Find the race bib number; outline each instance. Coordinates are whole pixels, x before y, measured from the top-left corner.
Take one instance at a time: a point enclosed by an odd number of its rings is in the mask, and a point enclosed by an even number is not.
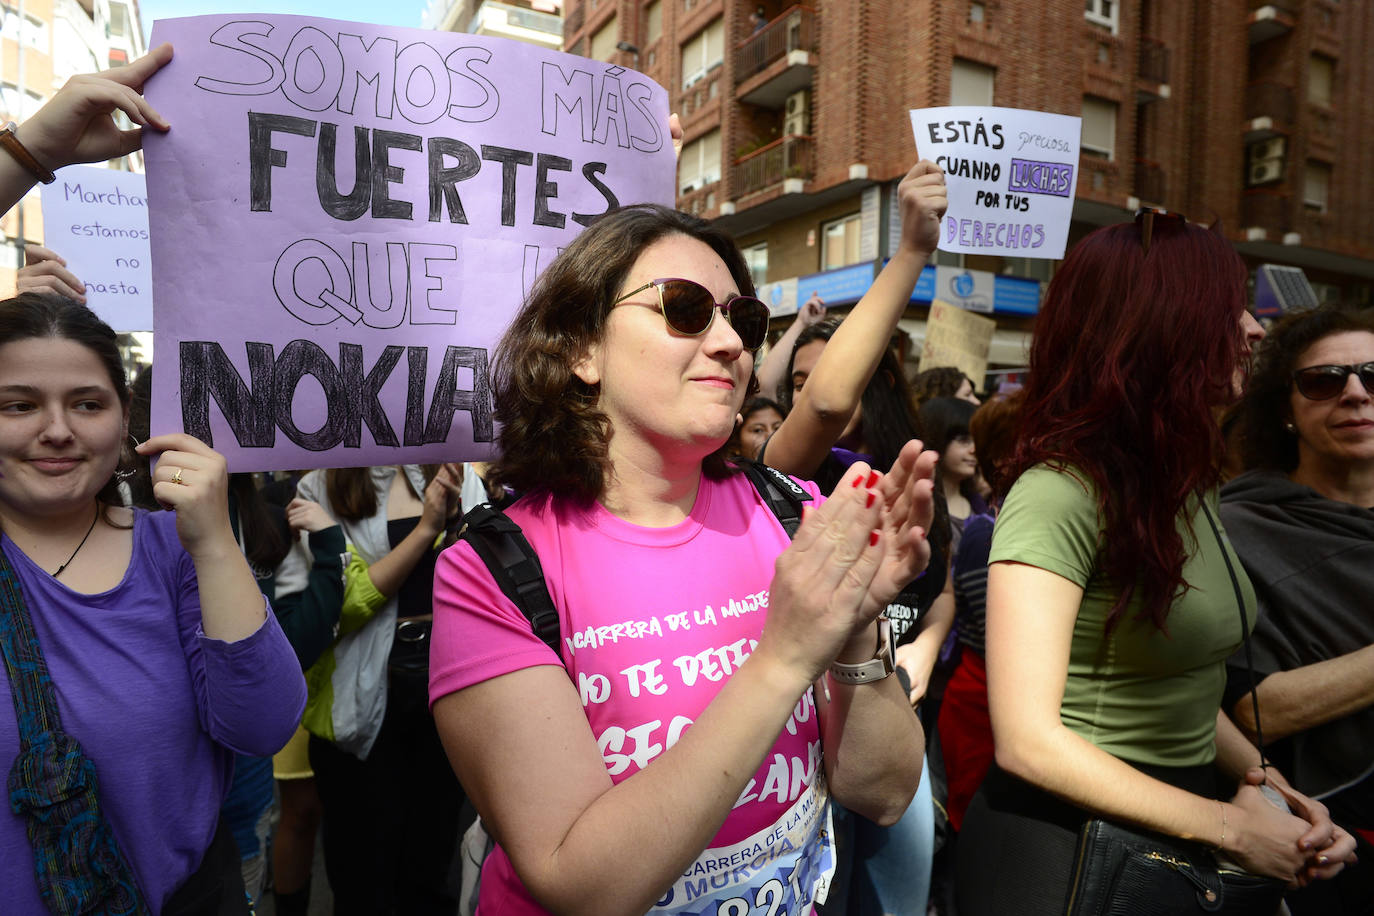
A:
[[[824,902],[835,870],[832,815],[823,773],[814,785],[797,799],[773,825],[732,846],[707,849],[652,909],[653,914],[665,916],[809,916],[813,903]]]

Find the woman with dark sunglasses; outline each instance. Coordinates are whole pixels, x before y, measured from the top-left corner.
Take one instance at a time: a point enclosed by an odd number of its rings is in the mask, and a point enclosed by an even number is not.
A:
[[[988,573],[985,638],[989,705],[997,759],[963,817],[957,865],[957,906],[963,916],[1062,914],[1081,873],[1074,868],[1079,830],[1095,816],[1204,846],[1251,872],[1303,883],[1339,872],[1355,845],[1318,803],[1291,791],[1272,769],[1267,779],[1283,791],[1293,814],[1262,794],[1258,753],[1220,708],[1227,660],[1242,642],[1239,599],[1253,622],[1254,596],[1231,551],[1213,529],[1222,440],[1214,412],[1238,396],[1251,343],[1262,333],[1245,309],[1246,269],[1223,235],[1165,212],[1098,230],[1073,247],[1048,288],[1036,325],[1019,435],[1003,481],[1010,486],[995,526]],[[1123,902],[1128,913],[1154,913],[1177,874],[1160,868],[1155,886]]]
[[[1374,641],[1374,459],[1374,315],[1324,307],[1290,315],[1270,329],[1241,407],[1244,461],[1250,470],[1222,488],[1221,517],[1257,593],[1258,619],[1252,643],[1262,730],[1274,757],[1299,790],[1325,803],[1334,819],[1357,836],[1360,861],[1334,878],[1290,894],[1287,901],[1294,915],[1352,916],[1374,912]],[[1255,725],[1244,657],[1238,655],[1230,664],[1228,706],[1243,730],[1253,733]]]
[[[559,617],[561,652],[544,645],[465,540],[442,553],[436,569],[431,688],[434,716],[455,771],[498,845],[484,864],[478,912],[599,914],[773,912],[804,916],[824,897],[836,862],[830,839],[830,797],[881,822],[900,816],[916,788],[924,736],[895,679],[878,613],[927,563],[933,456],[911,445],[886,475],[856,463],[828,501],[808,486],[813,501],[792,541],[753,485],[726,460],[724,449],[751,383],[754,351],[763,341],[767,317],[740,252],[727,235],[694,217],[655,205],[614,210],[585,230],[546,270],[499,346],[494,384],[501,448],[491,479],[524,495],[507,510],[535,549]]]

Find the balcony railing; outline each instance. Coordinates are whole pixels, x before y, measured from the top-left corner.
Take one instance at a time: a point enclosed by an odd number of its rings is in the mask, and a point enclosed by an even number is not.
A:
[[[720,184],[717,180],[679,196],[677,202],[677,209],[699,216],[703,216],[716,208]]]
[[[732,182],[735,195],[742,196],[757,192],[778,184],[787,178],[809,179],[814,177],[814,139],[809,136],[785,136],[740,158],[732,168]]]
[[[1163,41],[1147,37],[1141,37],[1140,44],[1138,66],[1138,74],[1141,79],[1158,84],[1169,84],[1171,51]]]
[[[583,4],[579,4],[569,10],[564,17],[563,28],[564,33],[567,37],[573,35],[580,31],[584,23],[585,10]]]
[[[682,113],[684,117],[692,115],[701,108],[716,99],[719,95],[720,79],[723,69],[718,66],[707,74],[704,78],[698,80],[683,92],[682,99]]]
[[[1247,120],[1268,117],[1277,125],[1285,125],[1292,124],[1294,119],[1294,94],[1292,88],[1271,82],[1258,82],[1247,85],[1245,99],[1245,116]]]
[[[526,9],[496,0],[486,0],[478,7],[469,24],[468,31],[475,33],[484,25],[498,29],[500,24],[521,29],[559,36],[563,35],[563,22],[561,16],[536,10]]]
[[[1167,183],[1164,170],[1158,163],[1147,160],[1139,159],[1135,162],[1134,188],[1135,196],[1144,202],[1155,204],[1163,204],[1167,195]]]
[[[770,22],[765,27],[737,46],[735,53],[735,65],[734,76],[736,85],[762,71],[777,60],[796,50],[814,51],[816,30],[814,13],[808,7],[794,6]]]

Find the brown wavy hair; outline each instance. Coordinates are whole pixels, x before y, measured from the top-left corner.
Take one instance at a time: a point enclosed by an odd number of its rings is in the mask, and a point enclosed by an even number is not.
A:
[[[668,235],[680,234],[704,243],[722,259],[741,295],[755,295],[751,274],[731,236],[698,218],[663,206],[646,204],[614,209],[588,226],[543,272],[497,348],[494,363],[493,384],[500,456],[489,474],[489,486],[506,486],[521,494],[549,494],[591,503],[601,495],[611,470],[608,447],[613,431],[609,419],[598,407],[599,389],[583,382],[572,370],[580,358],[603,337],[607,316],[632,267],[646,248]],[[733,472],[724,443],[702,462],[708,477],[721,478]],[[757,393],[757,380],[751,375],[747,396]]]

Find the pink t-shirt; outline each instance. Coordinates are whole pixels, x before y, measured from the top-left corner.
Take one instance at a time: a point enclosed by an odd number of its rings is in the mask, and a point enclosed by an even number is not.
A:
[[[536,665],[564,664],[576,688],[613,783],[629,778],[672,745],[714,698],[724,682],[752,651],[762,630],[775,558],[789,545],[789,537],[742,473],[720,482],[703,478],[690,518],[671,528],[642,528],[616,518],[598,504],[586,509],[557,499],[519,500],[506,514],[519,525],[538,554],[560,619],[563,642],[560,660],[534,635],[524,615],[503,595],[468,543],[460,542],[441,554],[436,568],[430,700],[508,672]],[[651,912],[657,914],[717,914],[805,916],[824,896],[835,867],[815,701],[808,690],[712,842]],[[480,916],[541,914],[545,912],[528,894],[499,846],[483,866]],[[820,502],[814,485],[802,483]]]

